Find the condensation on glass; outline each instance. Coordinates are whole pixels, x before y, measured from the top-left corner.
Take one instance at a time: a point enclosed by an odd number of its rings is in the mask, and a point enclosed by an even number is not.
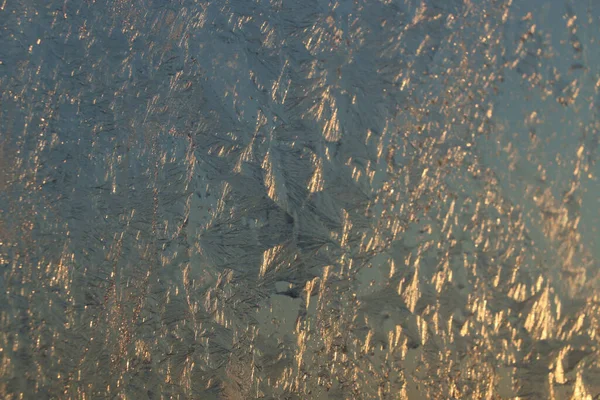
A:
[[[594,0],[252,0],[0,1],[0,397],[7,399],[586,399],[600,399],[600,190],[598,157],[600,137],[600,3]]]

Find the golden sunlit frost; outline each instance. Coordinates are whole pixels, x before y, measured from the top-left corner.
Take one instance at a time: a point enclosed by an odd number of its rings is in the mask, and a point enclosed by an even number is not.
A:
[[[246,399],[595,399],[600,397],[600,301],[598,185],[600,82],[597,26],[600,8],[595,2],[486,0],[368,1],[215,1],[1,2],[0,88],[0,398]]]

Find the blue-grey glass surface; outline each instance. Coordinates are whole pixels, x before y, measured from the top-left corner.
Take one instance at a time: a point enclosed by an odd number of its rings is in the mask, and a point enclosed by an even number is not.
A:
[[[0,0],[0,397],[4,399],[516,399],[600,400],[600,27],[600,2],[593,0]]]

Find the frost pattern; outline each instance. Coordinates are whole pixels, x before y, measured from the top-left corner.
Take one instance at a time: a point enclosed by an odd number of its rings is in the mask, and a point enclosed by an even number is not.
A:
[[[259,0],[9,1],[0,2],[0,395],[4,398],[268,399],[600,399],[599,165],[600,60],[598,53],[600,7],[596,1],[430,0]]]

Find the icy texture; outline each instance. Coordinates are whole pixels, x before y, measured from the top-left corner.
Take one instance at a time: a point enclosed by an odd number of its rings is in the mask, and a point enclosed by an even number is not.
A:
[[[600,137],[600,2],[593,0],[271,0],[0,1],[0,397],[7,399],[255,399],[600,399],[600,192],[598,156]]]

